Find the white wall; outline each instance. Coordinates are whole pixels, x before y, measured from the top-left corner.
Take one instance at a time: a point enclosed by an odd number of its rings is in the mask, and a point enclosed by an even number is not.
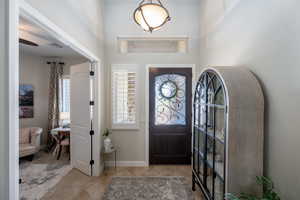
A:
[[[300,193],[299,187],[300,183],[300,158],[299,154],[300,150],[300,136],[299,132],[300,128],[299,117],[300,109],[299,105],[300,99],[300,83],[299,79],[300,69],[300,41],[299,37],[300,29],[300,24],[299,1],[293,0],[280,0],[264,1],[258,0],[244,1],[240,1],[231,11],[225,12],[226,6],[220,12],[219,5],[207,7],[207,2],[212,0],[202,0],[202,6],[201,13],[212,12],[219,9],[221,16],[214,19],[201,17],[204,32],[202,32],[201,45],[201,66],[214,65],[225,65],[240,66],[248,68],[257,76],[263,86],[266,104],[265,111],[265,174],[273,179],[282,199],[294,200],[299,199]],[[222,19],[216,24],[217,18]],[[222,4],[225,2],[213,0]]]
[[[59,27],[67,33],[74,38],[85,47],[92,51],[96,55],[102,58],[103,50],[103,19],[102,4],[102,0],[90,0],[86,1],[70,0],[65,1],[57,0],[24,0],[40,12]]]
[[[7,7],[8,3],[8,0],[0,0],[0,178],[0,200],[8,199],[9,179],[9,164],[8,159],[9,155],[8,144],[9,138],[8,133],[9,129],[8,120],[8,52],[7,44],[8,36],[7,29],[8,11]]]
[[[20,72],[19,70],[20,76],[20,84],[26,84],[33,85],[34,91],[34,118],[28,118],[20,119],[20,128],[25,127],[39,127],[43,128],[43,132],[41,138],[42,144],[46,144],[47,135],[48,119],[48,115],[49,83],[50,69],[49,65],[46,65],[45,61],[42,57],[38,56],[29,55],[21,51],[20,54],[19,64]]]
[[[137,131],[114,130],[112,136],[114,144],[118,149],[118,161],[145,161],[145,93],[145,82],[146,64],[197,64],[199,60],[199,39],[200,33],[198,20],[199,18],[199,0],[192,0],[184,1],[178,0],[164,1],[165,5],[169,10],[172,18],[171,22],[162,27],[162,29],[152,34],[143,32],[141,28],[135,24],[132,16],[133,12],[138,5],[139,1],[133,1],[105,0],[104,4],[105,14],[105,43],[106,71],[107,76],[106,80],[107,86],[107,119],[106,125],[110,128],[111,119],[110,96],[110,70],[111,64],[139,64],[139,71],[138,75],[140,80],[139,85],[140,90],[138,96],[138,101],[140,105],[140,129]],[[117,36],[187,36],[190,38],[189,45],[189,52],[186,54],[148,54],[144,53],[132,54],[122,54],[118,53]]]

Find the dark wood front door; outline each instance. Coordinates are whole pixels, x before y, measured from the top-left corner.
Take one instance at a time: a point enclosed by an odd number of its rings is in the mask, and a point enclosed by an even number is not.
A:
[[[149,140],[150,164],[191,164],[191,121],[192,113],[191,115],[192,103],[192,68],[150,68],[149,81],[149,104]]]

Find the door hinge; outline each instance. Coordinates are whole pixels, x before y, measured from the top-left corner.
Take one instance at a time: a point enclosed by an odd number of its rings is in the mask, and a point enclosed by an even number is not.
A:
[[[94,71],[90,71],[90,76],[94,76],[95,74],[95,72]]]
[[[93,106],[94,105],[94,101],[90,101],[90,106]]]
[[[93,136],[94,134],[94,130],[90,130],[90,135]]]
[[[90,160],[90,165],[94,165],[94,160]]]

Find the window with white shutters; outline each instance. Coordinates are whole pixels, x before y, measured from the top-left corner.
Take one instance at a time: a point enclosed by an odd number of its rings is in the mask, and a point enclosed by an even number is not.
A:
[[[130,129],[134,128],[138,128],[137,117],[137,70],[136,66],[118,65],[113,65],[112,70],[112,124],[112,128]]]

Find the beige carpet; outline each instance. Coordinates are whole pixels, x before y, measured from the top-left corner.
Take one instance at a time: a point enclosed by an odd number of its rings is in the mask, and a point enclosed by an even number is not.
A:
[[[28,161],[24,159],[20,160],[20,177],[22,180],[22,184],[20,184],[20,200],[36,200],[40,199],[53,187],[66,175],[70,172],[72,168],[69,163],[68,156],[62,156],[58,162],[53,155],[43,152],[39,152],[32,161]]]

